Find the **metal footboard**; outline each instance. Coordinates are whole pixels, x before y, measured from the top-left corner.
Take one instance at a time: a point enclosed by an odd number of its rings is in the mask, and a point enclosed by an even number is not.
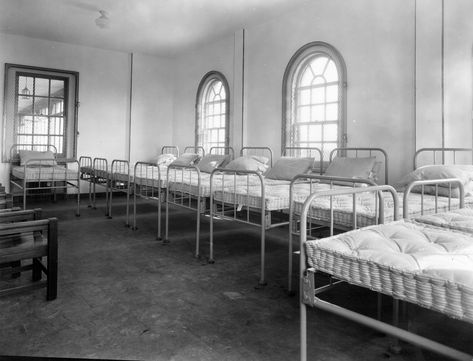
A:
[[[259,286],[266,285],[265,274],[265,248],[266,230],[277,227],[287,225],[288,221],[272,223],[272,211],[266,209],[266,187],[264,178],[259,172],[253,171],[235,171],[218,168],[212,172],[210,180],[210,235],[209,262],[214,263],[214,236],[213,227],[214,217],[221,219],[235,221],[260,227],[260,275]],[[246,200],[245,204],[239,203],[237,196],[237,186],[246,188]],[[221,191],[222,195],[226,192],[232,195],[233,202],[223,199],[215,200],[215,191]],[[250,207],[250,188],[256,190],[260,200],[258,204],[252,204]],[[256,217],[252,216],[256,213]]]
[[[165,175],[162,176],[160,167],[156,163],[144,162],[137,162],[134,167],[133,184],[133,230],[137,230],[136,211],[138,198],[145,199],[145,200],[157,202],[158,213],[158,217],[157,221],[158,225],[157,235],[157,239],[161,241],[161,205],[164,200],[165,192],[164,190],[166,186],[164,183]]]
[[[129,213],[130,193],[131,185],[130,170],[130,166],[129,161],[116,159],[112,161],[111,166],[109,177],[108,185],[109,199],[108,218],[112,218],[112,206],[113,192],[120,192],[125,193],[126,197],[126,226],[129,227]]]

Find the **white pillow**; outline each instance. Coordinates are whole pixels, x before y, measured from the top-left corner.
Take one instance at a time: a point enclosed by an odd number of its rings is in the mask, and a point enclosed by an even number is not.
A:
[[[169,166],[175,159],[176,161],[176,156],[173,154],[167,153],[169,154],[162,154],[158,156],[156,163],[159,166]]]
[[[229,157],[228,155],[207,154],[201,159],[197,165],[201,172],[205,172],[210,173],[216,168],[221,167],[228,163]]]
[[[467,165],[425,165],[409,173],[396,183],[396,188],[401,190],[414,181],[421,180],[431,180],[453,178],[459,178],[465,189],[465,195],[470,193],[473,187],[473,166]],[[450,190],[450,183],[438,184],[438,194],[441,196],[450,196],[455,198],[459,197],[458,185],[451,184],[451,193]],[[424,187],[424,194],[435,194],[435,185],[428,185]],[[417,193],[422,192],[422,186],[413,188],[412,192]]]
[[[286,157],[282,157],[277,160],[275,164],[264,176],[269,179],[282,180],[291,180],[297,175],[306,173],[310,170],[314,163],[314,158],[302,158]]]
[[[184,153],[171,163],[170,165],[185,166],[190,166],[195,164],[199,161],[200,157],[201,156],[195,153]]]
[[[324,175],[329,176],[333,176],[351,178],[360,178],[369,179],[373,177],[373,174],[376,163],[376,157],[335,157],[329,165],[324,174]]]
[[[237,158],[233,160],[225,166],[225,169],[236,171],[255,171],[261,173],[265,172],[268,168],[268,166],[257,159],[257,157],[249,156],[251,157],[243,156]]]
[[[27,165],[33,165],[52,166],[57,164],[54,153],[51,151],[41,151],[23,150],[19,150],[20,161],[20,165],[25,165],[27,162]]]

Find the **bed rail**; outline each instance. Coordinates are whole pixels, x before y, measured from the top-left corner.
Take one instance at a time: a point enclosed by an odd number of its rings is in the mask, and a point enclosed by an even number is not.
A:
[[[431,148],[422,148],[416,151],[414,158],[414,163],[413,165],[415,171],[420,165],[440,164],[444,165],[451,164],[473,164],[473,148],[454,148],[456,147],[438,148],[433,147]]]
[[[201,146],[186,146],[184,149],[184,153],[193,153],[197,154],[201,157],[205,156],[205,149]]]
[[[93,158],[93,169],[92,186],[92,190],[93,194],[91,207],[94,209],[97,209],[96,204],[96,187],[97,185],[101,186],[105,188],[106,202],[106,216],[108,216],[109,200],[108,193],[109,171],[108,160],[104,158],[98,157]]]
[[[423,180],[415,181],[409,184],[404,191],[403,198],[403,218],[408,219],[412,212],[409,211],[409,198],[415,189],[418,194],[420,187],[421,201],[420,199],[421,207],[420,215],[425,215],[424,204],[424,196],[427,192],[435,196],[435,203],[433,213],[439,213],[439,200],[441,189],[448,194],[448,210],[452,210],[454,208],[464,208],[464,201],[465,193],[463,184],[460,179],[452,178],[446,178],[448,179],[428,180]],[[454,190],[458,190],[458,200],[455,206],[453,204],[453,194]],[[428,192],[425,188],[430,186],[432,188]],[[446,187],[442,187],[442,185],[446,185]],[[442,211],[446,211],[443,208]],[[432,214],[432,211],[428,212]]]
[[[271,148],[269,147],[250,146],[246,146],[241,148],[240,152],[240,156],[256,156],[268,158],[268,160],[267,164],[271,167],[273,166],[273,153]]]
[[[172,154],[178,157],[180,153],[179,154],[179,149],[177,146],[167,145],[163,145],[161,149],[161,154]]]

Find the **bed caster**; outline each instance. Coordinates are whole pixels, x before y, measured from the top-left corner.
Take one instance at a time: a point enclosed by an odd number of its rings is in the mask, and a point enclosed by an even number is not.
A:
[[[294,297],[296,294],[297,293],[293,290],[289,290],[287,293],[289,297]]]
[[[163,244],[164,242],[161,236],[157,236],[156,239],[158,241],[163,241]],[[169,244],[169,241],[168,242]]]
[[[163,239],[162,242],[163,245],[166,245],[170,243],[171,242],[167,239]]]
[[[97,207],[96,206],[92,206],[92,209],[97,210]]]
[[[92,205],[87,205],[88,208],[92,208]]]
[[[267,284],[266,282],[262,282],[260,281],[254,288],[257,290],[263,289],[265,288]]]
[[[209,259],[208,262],[210,264],[214,264],[215,262],[215,260],[213,259]]]
[[[107,216],[108,219],[112,219],[114,217],[110,216]]]
[[[136,231],[138,228],[139,227],[133,226],[132,225],[131,230]]]
[[[76,217],[80,217],[80,214],[78,213],[75,214]]]

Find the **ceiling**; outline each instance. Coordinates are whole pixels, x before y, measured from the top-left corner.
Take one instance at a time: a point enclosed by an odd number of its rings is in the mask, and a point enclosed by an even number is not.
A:
[[[311,0],[0,0],[0,32],[74,44],[96,47],[105,49],[165,56],[171,56],[191,47],[197,46],[233,33],[237,30],[280,16]],[[95,19],[100,16],[99,10],[105,10],[109,14],[110,24],[109,29],[101,29],[95,25]]]

